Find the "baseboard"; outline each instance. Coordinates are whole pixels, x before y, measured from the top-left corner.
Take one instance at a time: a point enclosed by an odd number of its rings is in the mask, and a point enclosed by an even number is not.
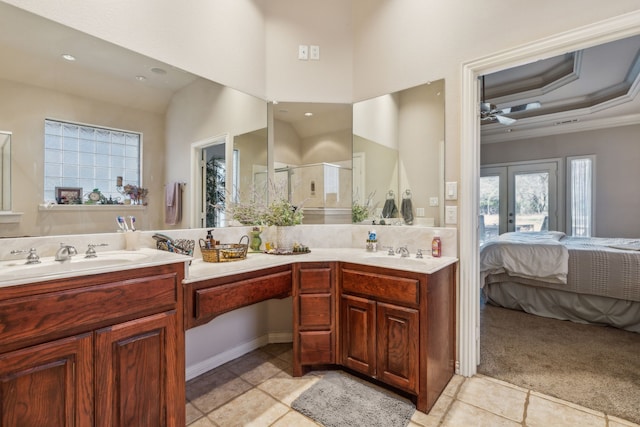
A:
[[[292,332],[282,332],[280,333],[270,333],[254,339],[254,340],[244,343],[190,366],[186,367],[186,380],[189,380],[250,352],[271,343],[281,343],[292,342]]]

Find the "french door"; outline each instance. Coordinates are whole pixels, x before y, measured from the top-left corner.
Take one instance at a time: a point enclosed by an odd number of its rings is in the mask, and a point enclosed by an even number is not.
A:
[[[513,164],[497,166],[481,167],[480,190],[479,196],[480,201],[479,238],[481,243],[502,233],[515,231],[524,232],[558,230],[558,161],[545,161]]]

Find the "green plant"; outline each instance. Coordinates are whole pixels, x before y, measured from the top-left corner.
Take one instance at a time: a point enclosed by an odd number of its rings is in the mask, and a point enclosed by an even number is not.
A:
[[[352,223],[359,223],[363,221],[369,217],[372,211],[373,207],[371,206],[371,202],[375,192],[369,194],[366,200],[363,204],[358,201],[357,197],[353,197],[352,208]]]
[[[265,210],[261,220],[264,225],[287,226],[297,225],[302,223],[303,215],[303,210],[302,206],[295,206],[285,199],[281,198],[270,203]]]

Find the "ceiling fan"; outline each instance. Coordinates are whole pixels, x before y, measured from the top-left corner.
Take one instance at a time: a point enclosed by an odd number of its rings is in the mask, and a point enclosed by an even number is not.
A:
[[[516,122],[517,120],[504,115],[538,108],[542,107],[541,106],[540,102],[536,102],[521,104],[516,106],[497,109],[495,105],[485,101],[485,77],[482,75],[482,101],[480,105],[480,115],[481,121],[489,121],[493,122],[496,121],[504,125],[510,125]]]

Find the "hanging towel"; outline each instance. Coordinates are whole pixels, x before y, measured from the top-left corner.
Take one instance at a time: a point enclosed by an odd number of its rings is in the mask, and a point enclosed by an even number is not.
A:
[[[402,199],[401,208],[401,213],[404,220],[405,224],[410,225],[412,225],[414,217],[413,216],[412,206],[412,202],[411,198],[404,198]]]
[[[382,217],[385,218],[395,218],[397,215],[397,209],[394,198],[388,198],[385,202],[382,212]]]
[[[181,185],[178,181],[173,183],[166,185],[165,190],[165,223],[169,225],[175,225],[181,221],[182,203]]]

